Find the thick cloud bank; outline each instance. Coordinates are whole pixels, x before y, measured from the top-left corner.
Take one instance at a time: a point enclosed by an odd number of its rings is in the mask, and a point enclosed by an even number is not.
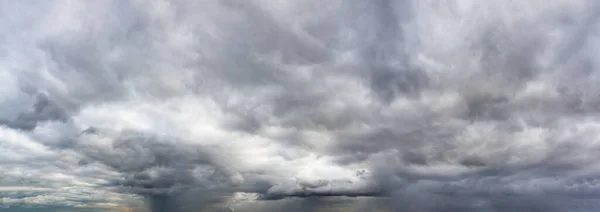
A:
[[[46,1],[5,1],[0,4],[0,169],[0,204],[4,210],[56,210],[75,207],[77,211],[136,209],[154,211],[376,211],[586,211],[597,206],[595,199],[600,197],[600,36],[600,5],[597,1],[573,0],[482,1],[478,0],[329,0],[256,0],[98,1],[50,0]]]

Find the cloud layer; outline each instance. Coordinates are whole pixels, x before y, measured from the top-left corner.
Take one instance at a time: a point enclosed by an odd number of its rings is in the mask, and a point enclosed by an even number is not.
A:
[[[77,207],[81,210],[123,207],[145,207],[152,211],[242,210],[247,211],[331,211],[340,210],[375,211],[584,211],[597,203],[589,199],[598,198],[600,163],[600,70],[598,29],[599,5],[593,1],[434,1],[390,0],[276,1],[272,0],[146,1],[104,1],[92,2],[57,0],[53,1],[0,3],[0,44],[0,150],[0,201],[6,208],[33,207],[44,208]]]

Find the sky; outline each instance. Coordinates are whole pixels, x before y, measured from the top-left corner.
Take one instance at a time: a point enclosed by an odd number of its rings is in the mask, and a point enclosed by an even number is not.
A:
[[[0,183],[0,211],[83,212],[300,211],[407,211],[423,212],[504,211],[596,211],[600,202],[600,32],[599,28],[600,2],[592,0],[535,0],[513,1],[447,0],[202,0],[115,0],[93,1],[65,0],[0,1]]]

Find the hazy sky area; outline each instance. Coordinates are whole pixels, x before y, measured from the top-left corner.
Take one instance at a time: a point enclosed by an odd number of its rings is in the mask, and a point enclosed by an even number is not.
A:
[[[0,0],[0,206],[1,212],[194,212],[205,211],[284,212],[381,211],[420,212],[600,212],[600,1],[593,0],[185,0]]]

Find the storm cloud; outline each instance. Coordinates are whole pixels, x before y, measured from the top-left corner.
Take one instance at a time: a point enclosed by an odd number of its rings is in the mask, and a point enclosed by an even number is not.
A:
[[[600,3],[586,0],[565,1],[377,0],[288,1],[270,0],[84,1],[52,0],[43,2],[9,1],[0,5],[0,65],[0,183],[0,204],[7,210],[115,210],[125,208],[155,212],[170,211],[431,211],[589,211],[598,205],[600,178],[600,68],[598,27]]]

